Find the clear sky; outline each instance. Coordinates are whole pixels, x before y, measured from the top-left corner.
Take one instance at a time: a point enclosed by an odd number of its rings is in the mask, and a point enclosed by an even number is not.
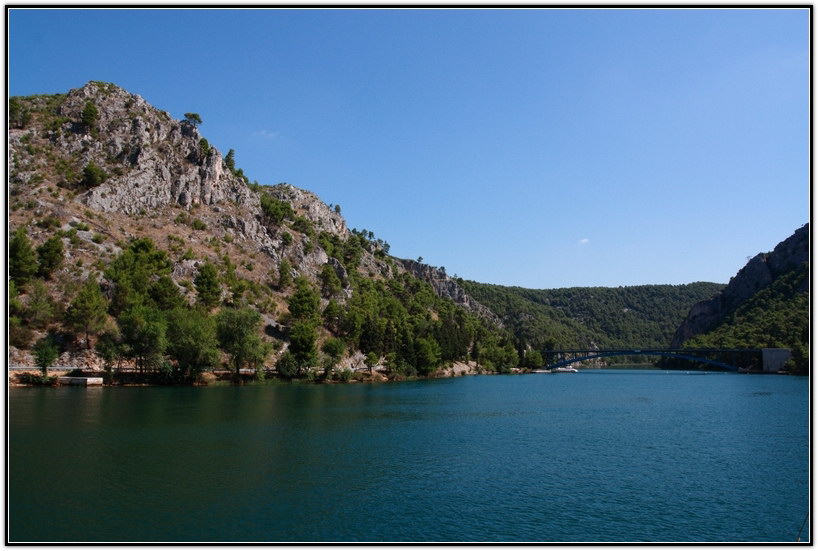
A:
[[[201,133],[223,153],[235,148],[237,166],[263,185],[285,182],[313,191],[327,203],[340,204],[350,227],[370,230],[391,244],[391,254],[446,267],[448,273],[477,281],[536,288],[728,281],[752,255],[770,250],[809,219],[809,12],[805,9],[355,9],[326,10],[294,9],[119,9],[37,10],[11,9],[9,21],[9,94],[62,93],[96,79],[115,83],[179,118],[191,111],[202,115]]]

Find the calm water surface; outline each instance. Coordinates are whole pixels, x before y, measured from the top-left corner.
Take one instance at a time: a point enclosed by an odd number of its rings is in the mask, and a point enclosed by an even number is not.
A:
[[[808,379],[795,377],[633,370],[590,370],[574,374],[487,376],[376,385],[9,389],[8,537],[12,542],[33,541],[218,541],[795,541],[809,508]]]

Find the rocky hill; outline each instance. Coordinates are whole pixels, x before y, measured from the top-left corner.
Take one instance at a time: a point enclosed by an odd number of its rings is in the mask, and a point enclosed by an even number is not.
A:
[[[760,253],[753,258],[733,277],[725,288],[713,297],[695,304],[674,334],[671,346],[677,347],[696,336],[713,330],[732,314],[743,304],[778,279],[809,262],[809,225],[806,224],[794,232],[794,234],[776,246],[772,252]],[[809,288],[809,279],[804,277],[796,291],[807,293]]]
[[[694,305],[674,335],[673,346],[712,348],[788,348],[793,352],[789,368],[791,372],[805,374],[809,372],[809,285],[810,281],[809,252],[809,224],[798,229],[791,237],[776,246],[772,252],[759,254],[747,263],[720,293],[709,299]]]
[[[296,371],[300,377],[320,364],[328,374],[335,367],[374,365],[406,374],[427,374],[451,362],[478,360],[483,368],[509,369],[517,359],[503,358],[509,336],[490,312],[468,296],[447,276],[423,277],[423,267],[388,256],[388,244],[366,231],[349,230],[340,212],[311,193],[286,184],[268,186],[252,182],[236,164],[234,150],[223,155],[200,134],[201,116],[190,112],[180,121],[112,83],[91,82],[66,94],[11,98],[9,109],[9,225],[11,330],[10,362],[33,365],[35,344],[45,339],[57,343],[61,355],[56,363],[99,366],[105,363],[96,345],[107,338],[116,346],[116,362],[137,364],[147,360],[134,351],[138,345],[126,319],[137,310],[171,332],[172,309],[205,309],[205,320],[215,320],[224,311],[248,309],[259,315],[258,333],[267,353],[262,360],[242,366],[273,370],[293,349],[293,329],[301,324],[312,328]],[[106,317],[88,333],[69,320],[86,281],[98,285],[106,306]],[[204,272],[215,267],[217,301],[205,308]],[[180,365],[169,343],[145,365]],[[235,361],[223,339],[218,341],[221,364]],[[294,301],[303,300],[314,305],[303,320]],[[469,355],[478,343],[483,357]],[[318,351],[332,340],[332,352]]]

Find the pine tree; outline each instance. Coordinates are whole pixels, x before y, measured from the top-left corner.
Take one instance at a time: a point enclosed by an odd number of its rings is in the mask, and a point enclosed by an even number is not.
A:
[[[302,375],[306,369],[314,365],[317,359],[317,350],[316,346],[317,334],[314,324],[308,321],[302,321],[295,324],[290,331],[290,343],[289,350],[293,356],[298,367],[298,376]]]
[[[185,122],[189,124],[195,128],[202,123],[201,116],[197,113],[184,113]]]
[[[83,170],[83,177],[79,184],[79,187],[86,190],[99,186],[108,178],[108,174],[99,166],[93,162],[89,162]]]
[[[277,285],[278,290],[282,291],[286,289],[291,285],[292,281],[292,266],[289,260],[288,261],[286,258],[281,260],[279,267],[279,275]]]
[[[20,287],[24,287],[37,272],[39,267],[35,251],[29,239],[25,228],[21,227],[15,232],[14,236],[9,243],[9,274],[12,280]]]
[[[200,266],[199,273],[194,281],[197,291],[198,303],[209,309],[215,307],[221,299],[221,286],[216,268],[210,262]]]
[[[322,284],[322,293],[325,298],[330,298],[340,293],[342,289],[342,283],[335,270],[330,264],[325,264],[322,268],[322,270],[319,276]]]
[[[48,368],[53,365],[59,355],[58,347],[55,345],[50,335],[37,341],[33,349],[36,361],[36,365],[41,369],[43,377],[48,377]]]
[[[231,172],[235,172],[235,151],[232,149],[230,149],[224,159],[224,164]]]
[[[63,261],[64,257],[64,246],[61,238],[54,236],[48,240],[36,249],[39,263],[38,274],[44,278],[49,279],[52,273],[59,268]]]
[[[57,311],[57,305],[42,280],[36,279],[31,282],[31,288],[28,294],[28,302],[25,311],[25,320],[33,327],[42,329],[47,327],[53,320]]]
[[[296,279],[296,283],[297,291],[288,299],[288,304],[291,315],[295,320],[315,322],[319,320],[320,312],[319,313],[320,299],[318,294],[307,279],[301,276]]]
[[[87,130],[91,131],[95,129],[98,122],[99,114],[98,110],[94,103],[90,100],[88,100],[85,105],[81,114],[81,121]]]
[[[65,314],[65,321],[69,328],[75,331],[85,333],[86,347],[90,350],[90,334],[101,331],[105,324],[107,303],[101,292],[99,285],[94,280],[88,280],[68,308]]]
[[[149,287],[148,294],[158,308],[164,311],[187,305],[186,302],[178,287],[168,275],[163,275]]]

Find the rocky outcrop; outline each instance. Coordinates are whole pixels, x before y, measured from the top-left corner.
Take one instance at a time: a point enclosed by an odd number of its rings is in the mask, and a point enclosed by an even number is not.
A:
[[[413,260],[405,259],[394,259],[402,268],[416,277],[430,284],[439,297],[449,299],[471,312],[485,319],[489,320],[499,327],[503,325],[499,317],[486,307],[475,300],[461,287],[442,270]]]
[[[96,211],[136,214],[169,205],[178,205],[187,209],[200,204],[210,205],[228,200],[243,205],[258,206],[258,198],[241,179],[228,170],[219,151],[213,147],[204,147],[199,131],[193,124],[173,119],[167,112],[156,109],[139,96],[107,83],[91,82],[80,88],[70,91],[58,111],[65,121],[54,134],[53,140],[60,150],[72,156],[82,167],[92,162],[106,169],[113,167],[104,183],[85,192],[80,200]],[[97,119],[93,128],[84,128],[81,122],[83,111],[89,103],[97,109]]]
[[[748,299],[772,283],[776,278],[809,260],[809,223],[800,228],[790,237],[777,245],[772,252],[758,254],[747,263],[730,281],[722,291],[710,299],[694,304],[687,317],[674,334],[671,347],[678,347],[694,336],[710,331]]]
[[[313,193],[288,184],[282,183],[268,188],[268,193],[274,198],[288,202],[298,214],[304,216],[312,222],[317,232],[325,231],[345,239],[349,236],[349,231],[346,226],[345,221],[339,212],[332,209]]]

